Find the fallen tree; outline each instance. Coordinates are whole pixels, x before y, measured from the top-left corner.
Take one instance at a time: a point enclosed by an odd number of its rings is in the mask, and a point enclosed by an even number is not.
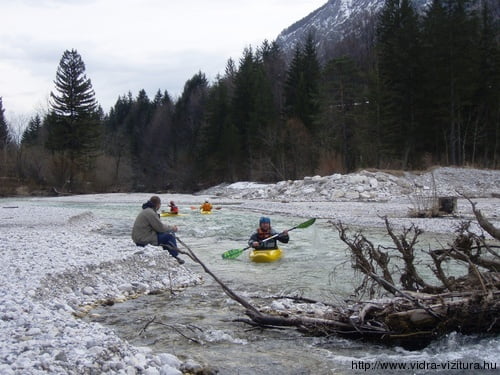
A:
[[[323,303],[299,297],[287,297],[288,307],[280,311],[266,307],[258,308],[236,294],[214,275],[182,241],[178,239],[188,251],[184,252],[203,267],[222,287],[227,294],[244,307],[247,318],[236,320],[254,326],[267,328],[294,327],[307,334],[314,335],[337,335],[348,338],[374,340],[411,349],[420,348],[444,334],[455,331],[467,334],[498,334],[500,330],[500,259],[499,252],[500,230],[494,227],[471,202],[473,211],[481,228],[492,236],[497,242],[487,241],[484,234],[477,234],[472,231],[470,222],[464,222],[457,228],[455,239],[445,248],[430,250],[419,250],[415,248],[422,231],[414,225],[403,229],[402,235],[395,233],[387,217],[383,217],[388,235],[395,247],[374,246],[360,231],[349,237],[347,226],[339,222],[330,222],[350,251],[352,267],[364,277],[355,291],[356,300],[338,304]],[[419,257],[426,256],[435,279],[433,283],[422,276],[417,264],[417,251]],[[451,261],[464,265],[465,274],[459,276],[448,275],[443,265]]]

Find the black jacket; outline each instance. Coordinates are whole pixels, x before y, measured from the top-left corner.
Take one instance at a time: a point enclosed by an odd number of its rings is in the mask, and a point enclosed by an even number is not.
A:
[[[270,249],[274,249],[278,248],[277,241],[284,243],[289,243],[289,234],[282,234],[272,239],[262,242],[263,238],[260,238],[258,231],[249,238],[248,245],[253,248],[253,242],[258,241],[262,244],[254,249],[263,250]],[[275,230],[271,229],[268,238],[278,234]]]

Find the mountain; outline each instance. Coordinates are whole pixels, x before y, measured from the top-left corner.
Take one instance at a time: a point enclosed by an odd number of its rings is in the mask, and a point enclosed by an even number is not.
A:
[[[303,43],[309,33],[312,33],[317,43],[317,51],[319,60],[323,63],[341,54],[346,50],[353,51],[352,47],[359,52],[373,45],[376,20],[377,15],[384,5],[385,0],[329,0],[326,4],[282,31],[276,39],[277,44],[281,47],[288,59],[290,59],[298,43]],[[423,12],[432,0],[413,0],[412,2],[418,12]],[[487,0],[497,17],[500,2],[496,0]]]

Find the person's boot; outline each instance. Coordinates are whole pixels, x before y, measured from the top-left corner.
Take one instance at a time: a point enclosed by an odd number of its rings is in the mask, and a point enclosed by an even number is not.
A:
[[[175,257],[175,258],[180,265],[184,264],[185,262],[184,260],[178,257]]]

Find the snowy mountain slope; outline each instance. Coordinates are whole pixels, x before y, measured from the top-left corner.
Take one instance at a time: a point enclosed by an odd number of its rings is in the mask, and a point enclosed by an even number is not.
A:
[[[355,34],[358,44],[361,40],[370,38],[373,32],[377,15],[384,5],[385,0],[330,0],[321,7],[282,31],[275,40],[289,59],[297,45],[303,42],[311,31],[317,44],[318,59],[323,63],[336,56],[337,45],[347,37]],[[418,12],[424,12],[432,0],[411,0]],[[500,7],[498,0],[485,0],[488,4],[497,19]],[[478,1],[477,5],[482,4]]]

